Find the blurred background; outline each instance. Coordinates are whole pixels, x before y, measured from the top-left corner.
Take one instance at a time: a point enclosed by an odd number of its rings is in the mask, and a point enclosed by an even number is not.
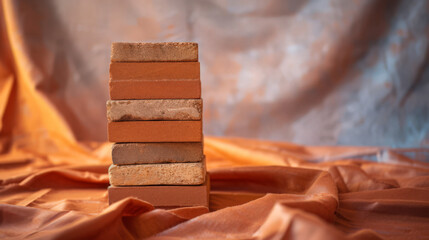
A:
[[[0,135],[2,139],[11,137],[16,140],[33,133],[54,135],[66,132],[66,137],[84,141],[106,141],[106,102],[108,95],[110,44],[115,41],[138,42],[192,41],[198,43],[201,66],[202,95],[204,100],[204,135],[254,138],[314,145],[370,145],[396,147],[429,147],[429,0],[366,0],[354,1],[332,0],[309,1],[301,0],[242,0],[236,1],[170,0],[144,1],[122,0],[40,0],[36,1],[18,0],[1,0],[0,19]]]

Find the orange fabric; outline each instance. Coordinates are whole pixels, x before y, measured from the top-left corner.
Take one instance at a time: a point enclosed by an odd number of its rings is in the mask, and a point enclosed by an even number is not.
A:
[[[108,184],[107,169],[109,162],[109,144],[94,146],[86,154],[72,153],[81,151],[82,145],[70,146],[70,151],[66,145],[48,145],[59,149],[56,154],[42,154],[46,149],[32,152],[28,149],[2,154],[0,171],[1,183],[0,195],[2,222],[0,226],[0,236],[13,238],[98,239],[132,239],[152,236],[156,238],[167,237],[208,239],[213,238],[231,239],[244,238],[262,239],[275,237],[290,239],[400,239],[408,238],[421,239],[428,237],[429,207],[429,164],[412,160],[393,151],[382,151],[376,148],[306,147],[289,144],[239,139],[225,139],[205,137],[205,147],[208,167],[211,177],[210,212],[202,207],[167,210],[154,209],[149,203],[129,198],[108,207],[106,191]],[[361,152],[370,155],[380,154],[379,162],[351,159]],[[327,156],[333,159],[341,156],[340,160],[324,161]],[[50,159],[62,159],[62,164]]]
[[[136,239],[146,237],[158,238],[243,239],[421,239],[429,237],[429,164],[407,157],[405,151],[414,153],[416,158],[429,154],[427,149],[396,150],[371,147],[309,147],[285,143],[240,139],[227,139],[207,137],[203,140],[211,179],[210,209],[200,207],[166,210],[154,209],[149,203],[129,198],[108,207],[106,191],[108,184],[107,169],[110,162],[110,143],[81,143],[76,141],[71,130],[62,117],[37,90],[31,78],[27,54],[13,43],[22,41],[12,19],[9,1],[2,1],[1,10],[5,14],[0,22],[2,31],[0,49],[0,153],[0,239]],[[372,156],[376,162],[363,159]]]

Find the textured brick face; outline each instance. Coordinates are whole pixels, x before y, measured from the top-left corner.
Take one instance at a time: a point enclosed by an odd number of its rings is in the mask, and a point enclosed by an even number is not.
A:
[[[202,110],[202,99],[155,99],[153,100],[113,100],[107,101],[107,115],[108,121],[130,121],[153,120],[201,120]]]
[[[125,43],[117,42],[112,44],[111,61],[116,62],[187,62],[189,61],[194,62],[198,61],[198,44],[196,43],[185,42],[163,43]]]
[[[205,161],[193,163],[171,163],[149,164],[127,165],[111,165],[109,169],[109,176],[110,184],[115,186],[138,185],[199,185],[204,183],[206,174],[205,165]]]

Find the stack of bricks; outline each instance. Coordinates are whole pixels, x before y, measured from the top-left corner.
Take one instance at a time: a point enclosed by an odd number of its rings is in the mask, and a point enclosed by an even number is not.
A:
[[[109,86],[110,98],[107,102],[108,134],[109,141],[115,142],[112,148],[112,164],[109,170],[109,179],[111,185],[108,190],[110,204],[128,197],[135,197],[148,202],[157,207],[166,208],[196,206],[208,206],[209,180],[206,169],[203,151],[201,83],[200,78],[200,65],[198,61],[198,45],[194,43],[112,43]]]

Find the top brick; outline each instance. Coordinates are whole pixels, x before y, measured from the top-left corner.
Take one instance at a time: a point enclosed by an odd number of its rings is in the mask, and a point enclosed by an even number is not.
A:
[[[190,42],[176,42],[154,43],[134,43],[114,42],[111,46],[111,61],[114,62],[198,62],[198,44]]]

